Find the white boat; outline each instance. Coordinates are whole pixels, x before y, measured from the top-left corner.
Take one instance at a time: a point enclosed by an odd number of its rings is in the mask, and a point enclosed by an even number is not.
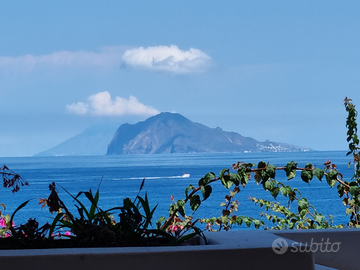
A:
[[[182,173],[184,174],[180,177],[186,178],[190,177],[190,174],[186,173]]]

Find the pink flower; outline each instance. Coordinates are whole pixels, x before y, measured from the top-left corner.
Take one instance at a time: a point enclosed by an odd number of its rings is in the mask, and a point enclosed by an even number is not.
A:
[[[1,227],[5,227],[6,226],[6,222],[5,218],[0,218],[0,225]]]
[[[72,234],[68,231],[66,231],[65,234],[66,236],[70,236]]]
[[[6,227],[6,221],[7,223],[6,218],[2,217],[1,217],[0,218],[0,226],[2,227]],[[15,225],[14,220],[12,223],[13,228]]]
[[[179,230],[181,230],[179,231],[183,230],[184,226],[182,225],[171,225],[170,224],[169,229],[171,232],[175,232]]]

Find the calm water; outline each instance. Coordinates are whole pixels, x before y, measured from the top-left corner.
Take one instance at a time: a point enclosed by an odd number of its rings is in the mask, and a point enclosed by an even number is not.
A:
[[[176,200],[184,198],[184,190],[190,184],[197,185],[198,180],[207,173],[213,171],[217,175],[224,168],[231,168],[231,164],[241,161],[257,163],[262,160],[278,166],[283,166],[293,159],[301,168],[309,162],[322,168],[325,161],[329,159],[337,165],[346,178],[351,178],[353,170],[347,168],[347,164],[350,160],[345,151],[325,151],[327,152],[281,153],[247,153],[225,154],[182,154],[160,155],[130,155],[108,156],[74,157],[38,157],[0,158],[0,164],[6,164],[9,168],[18,173],[29,182],[30,186],[24,187],[17,193],[13,194],[10,190],[2,188],[0,202],[5,203],[7,209],[4,213],[12,213],[21,202],[34,198],[31,202],[14,217],[17,224],[25,222],[28,218],[36,216],[40,222],[50,221],[51,215],[47,209],[42,209],[38,204],[38,198],[46,198],[49,194],[48,185],[53,182],[65,188],[74,195],[81,191],[96,190],[101,180],[100,193],[100,206],[104,209],[122,205],[122,200],[126,197],[134,198],[138,191],[142,178],[146,179],[145,185],[141,194],[147,193],[152,206],[158,205],[154,222],[160,216],[167,216],[167,211],[171,201],[169,196],[174,195]],[[301,180],[299,172],[296,178],[287,182],[284,171],[278,171],[276,179],[279,181],[283,180],[293,187],[297,187],[316,209],[324,215],[332,214],[335,218],[335,223],[345,223],[348,219],[345,215],[345,209],[337,194],[336,188],[331,188],[325,182],[321,182],[314,178],[309,186]],[[236,197],[241,203],[238,214],[259,217],[259,213],[263,210],[249,201],[248,196],[267,199],[273,198],[260,187],[256,185],[253,180]],[[196,213],[194,217],[212,217],[221,215],[220,205],[228,191],[218,181],[213,185],[213,194],[204,202]],[[74,209],[72,199],[59,187],[60,197],[68,204],[69,208]],[[286,198],[279,194],[278,201],[287,204]],[[183,173],[191,174],[189,178],[181,178]],[[293,204],[294,212],[298,205]],[[186,214],[191,214],[190,208]]]

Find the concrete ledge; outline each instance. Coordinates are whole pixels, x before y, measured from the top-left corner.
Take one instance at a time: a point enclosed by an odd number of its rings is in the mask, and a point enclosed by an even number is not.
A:
[[[5,269],[35,269],[39,270],[88,269],[144,269],[175,269],[221,269],[233,266],[237,269],[274,269],[278,270],[287,269],[301,270],[314,269],[339,269],[346,270],[359,269],[360,261],[358,254],[360,247],[360,229],[328,229],[326,230],[299,230],[277,231],[248,230],[228,232],[210,232],[206,233],[209,244],[205,246],[201,238],[195,239],[194,245],[170,247],[139,247],[117,248],[87,248],[65,249],[19,250],[0,250],[0,265]]]
[[[193,269],[221,269],[225,266],[248,269],[269,269],[286,270],[290,269],[299,270],[314,269],[314,258],[312,252],[296,253],[288,251],[281,255],[275,254],[272,248],[273,241],[279,237],[268,231],[238,231],[234,232],[218,232],[206,233],[210,245],[204,245],[200,241],[199,245],[168,247],[140,247],[118,248],[88,248],[66,249],[28,250],[6,250],[0,251],[0,264],[2,268],[19,269],[55,270],[72,269],[134,269],[170,269],[174,270]]]

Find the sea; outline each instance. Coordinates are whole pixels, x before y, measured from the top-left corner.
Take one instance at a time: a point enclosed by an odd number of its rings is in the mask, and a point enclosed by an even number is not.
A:
[[[66,193],[65,189],[75,196],[80,192],[91,190],[94,194],[99,187],[100,194],[99,207],[104,210],[122,205],[124,198],[135,199],[137,195],[148,197],[151,207],[156,207],[153,224],[162,216],[167,217],[169,207],[172,202],[171,197],[177,200],[185,198],[185,188],[191,184],[197,187],[199,179],[209,172],[214,172],[217,176],[222,169],[227,168],[233,173],[231,165],[240,161],[257,164],[261,160],[277,166],[284,166],[291,161],[298,163],[298,167],[304,167],[306,163],[310,163],[320,168],[324,167],[323,163],[330,159],[344,176],[344,180],[350,180],[354,172],[352,167],[347,167],[352,156],[346,156],[346,151],[313,151],[311,152],[277,152],[243,153],[205,153],[171,154],[121,155],[86,156],[16,157],[0,157],[0,166],[4,165],[20,175],[29,182],[29,186],[23,186],[19,192],[12,193],[10,189],[1,188],[0,195],[0,202],[6,206],[6,211],[0,206],[3,214],[12,214],[19,205],[26,200],[31,200],[24,208],[17,212],[14,218],[15,225],[23,224],[30,218],[35,218],[41,225],[46,222],[51,222],[55,215],[39,205],[39,198],[46,198],[50,195],[49,184],[55,182],[60,197],[72,212],[76,215],[75,201]],[[304,197],[321,213],[326,216],[332,215],[334,224],[346,224],[350,218],[345,213],[345,208],[338,195],[336,187],[332,188],[327,184],[325,179],[321,182],[315,178],[308,184],[302,181],[298,172],[295,178],[288,181],[284,171],[278,170],[275,179],[299,190]],[[249,201],[249,197],[261,198],[282,203],[288,206],[288,199],[280,194],[275,201],[269,192],[263,190],[262,186],[257,186],[253,178],[235,197],[240,203],[237,214],[262,219],[260,214],[266,210]],[[202,202],[200,207],[194,214],[188,205],[185,213],[196,218],[208,218],[221,216],[222,210],[220,206],[229,190],[222,186],[221,181],[212,183],[213,192],[207,200]],[[89,205],[88,200],[83,194],[79,198],[85,205]],[[297,213],[297,203],[290,204],[290,209]],[[233,227],[234,230],[249,229],[245,225]],[[143,179],[145,179],[144,187],[139,194],[139,189]]]

